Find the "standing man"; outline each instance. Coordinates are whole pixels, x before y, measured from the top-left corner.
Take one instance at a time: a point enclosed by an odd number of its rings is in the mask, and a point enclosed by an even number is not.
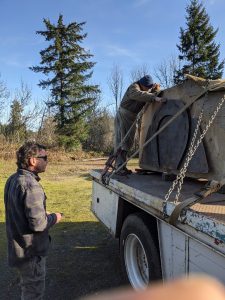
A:
[[[39,300],[43,299],[45,287],[45,273],[46,257],[50,241],[50,237],[48,233],[48,229],[60,221],[62,217],[60,213],[46,213],[46,196],[42,187],[39,182],[40,178],[38,174],[45,171],[47,164],[47,160],[46,147],[42,145],[32,142],[27,142],[17,150],[17,163],[18,169],[16,173],[10,176],[6,183],[4,194],[5,209],[6,217],[6,230],[8,242],[8,262],[11,267],[16,267],[20,273],[21,299],[28,300]]]
[[[154,84],[151,75],[146,75],[138,81],[131,84],[128,88],[124,95],[117,113],[115,120],[115,136],[114,153],[116,153],[119,147],[120,150],[116,159],[116,163],[115,165],[116,169],[121,166],[125,162],[127,158],[127,154],[128,150],[132,147],[134,139],[136,127],[134,125],[130,131],[131,127],[134,123],[138,114],[142,109],[146,103],[159,102],[164,102],[167,100],[160,97],[158,97],[156,92],[158,92],[160,87],[159,84]],[[116,174],[123,175],[132,174],[132,171],[127,169],[126,165]],[[125,141],[124,138],[130,129],[129,133]]]

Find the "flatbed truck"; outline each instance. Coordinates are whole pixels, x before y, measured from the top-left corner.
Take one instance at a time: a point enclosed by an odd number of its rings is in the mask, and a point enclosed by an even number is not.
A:
[[[178,203],[171,201],[165,201],[165,195],[171,185],[171,181],[163,180],[160,172],[150,172],[146,174],[135,173],[125,176],[114,175],[107,184],[102,183],[101,170],[94,170],[90,173],[93,179],[92,210],[96,216],[108,229],[114,238],[118,238],[120,242],[120,253],[123,270],[134,289],[142,289],[155,280],[167,280],[194,273],[204,273],[214,276],[225,284],[225,194],[215,193],[204,198],[198,203],[183,208],[174,224],[170,224],[170,218],[176,206],[190,198],[201,190],[205,185],[206,181],[189,178],[185,178]],[[171,199],[175,196],[173,191]]]
[[[107,169],[101,170],[93,170],[91,174],[93,179],[92,210],[96,216],[110,231],[114,237],[120,239],[120,252],[123,269],[132,285],[135,289],[145,288],[151,281],[161,279],[166,280],[193,273],[204,273],[214,276],[225,283],[225,194],[223,194],[225,185],[225,150],[224,146],[225,128],[225,80],[207,80],[189,75],[183,83],[162,91],[160,95],[167,99],[167,103],[152,103],[143,108],[143,113],[140,126],[135,125],[140,128],[139,153],[139,172],[126,176],[118,176],[116,168],[110,173]],[[173,176],[177,176],[177,181],[169,181]],[[111,161],[107,165],[113,165]]]

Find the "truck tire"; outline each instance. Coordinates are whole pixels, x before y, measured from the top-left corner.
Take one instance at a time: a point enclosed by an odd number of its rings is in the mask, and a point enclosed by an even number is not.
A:
[[[147,220],[141,214],[137,213],[128,216],[125,220],[121,231],[120,240],[120,253],[122,264],[123,270],[127,277],[132,287],[137,290],[146,288],[151,281],[162,279],[161,270],[161,266],[160,262],[159,253],[154,240],[148,228],[147,224]]]

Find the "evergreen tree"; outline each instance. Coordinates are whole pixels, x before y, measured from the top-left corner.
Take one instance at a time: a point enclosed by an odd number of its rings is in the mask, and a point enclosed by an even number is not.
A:
[[[76,144],[82,141],[86,136],[87,131],[85,126],[85,119],[91,112],[99,93],[99,89],[97,85],[88,84],[88,80],[91,78],[92,74],[91,70],[96,63],[88,61],[93,55],[88,52],[80,45],[87,35],[82,33],[82,28],[85,22],[79,23],[73,22],[66,26],[63,22],[63,16],[59,15],[57,25],[52,24],[48,19],[44,19],[44,23],[46,27],[46,31],[37,31],[37,33],[43,36],[50,44],[48,47],[40,52],[41,58],[40,66],[34,66],[29,68],[35,72],[41,72],[49,78],[39,81],[39,86],[45,89],[50,87],[52,99],[47,105],[55,108],[55,118],[57,126],[57,131],[59,135],[61,144],[68,148],[76,146]]]
[[[26,126],[23,119],[23,108],[20,102],[16,99],[14,99],[10,107],[11,107],[10,114],[9,122],[6,127],[5,129],[6,137],[10,142],[19,142],[24,141],[26,134]]]
[[[214,30],[209,21],[209,17],[202,3],[199,3],[198,0],[191,0],[190,5],[187,6],[186,10],[187,14],[186,17],[186,21],[187,29],[180,28],[180,45],[176,45],[180,52],[179,58],[181,66],[176,70],[175,81],[177,83],[184,81],[184,74],[188,73],[189,74],[208,79],[217,79],[222,77],[224,65],[224,60],[219,63],[219,57],[220,53],[219,48],[221,46],[214,41],[216,35],[219,29]]]

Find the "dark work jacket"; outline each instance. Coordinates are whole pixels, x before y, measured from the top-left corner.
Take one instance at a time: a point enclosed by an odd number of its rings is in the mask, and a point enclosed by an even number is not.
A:
[[[56,223],[56,215],[54,214],[46,215],[46,197],[42,187],[39,183],[40,177],[29,171],[22,169],[18,169],[18,171],[7,180],[5,187],[4,196],[6,220],[6,230],[8,242],[8,261],[10,266],[16,266],[21,264],[25,261],[34,256],[46,256],[50,242],[50,238],[47,230]]]
[[[139,113],[146,103],[151,103],[155,101],[156,95],[155,93],[152,93],[148,91],[142,91],[140,85],[136,82],[129,86],[122,99],[120,106],[125,109],[126,109],[130,112],[137,114]]]

